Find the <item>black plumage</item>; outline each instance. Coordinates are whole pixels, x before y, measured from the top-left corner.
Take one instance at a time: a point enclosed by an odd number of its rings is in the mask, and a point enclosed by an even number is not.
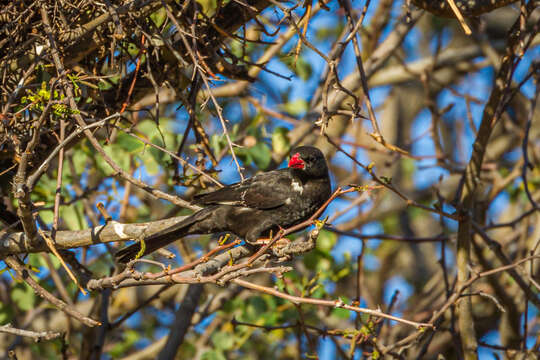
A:
[[[146,246],[144,256],[187,235],[229,232],[242,238],[249,243],[253,243],[260,239],[276,233],[280,227],[287,228],[298,224],[306,220],[327,201],[331,194],[331,187],[326,160],[320,150],[311,146],[302,146],[292,150],[292,155],[287,168],[265,172],[240,182],[222,188],[215,191],[195,196],[193,203],[205,207],[184,220],[168,228],[145,239]],[[141,249],[138,242],[121,250],[116,254],[117,260],[124,263],[133,259]]]

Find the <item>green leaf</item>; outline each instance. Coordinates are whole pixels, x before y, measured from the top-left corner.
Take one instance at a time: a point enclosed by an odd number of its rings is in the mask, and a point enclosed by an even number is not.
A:
[[[125,341],[117,342],[109,352],[110,355],[114,358],[120,357],[126,353],[132,346],[135,343],[140,339],[140,335],[135,331],[127,329],[129,330],[123,330],[122,334]]]
[[[321,271],[321,278],[329,278],[330,274],[326,272],[331,269],[332,262],[330,261],[331,257],[328,253],[324,253],[317,249],[314,251],[312,251],[304,255],[304,262],[306,266],[311,270],[316,271]]]
[[[38,182],[34,189],[32,193],[32,200],[53,200],[56,188],[56,181],[47,175],[43,175]]]
[[[20,309],[24,311],[28,311],[35,307],[36,298],[33,290],[30,286],[25,283],[17,283],[13,288],[10,295],[12,300],[17,306]]]
[[[233,348],[235,338],[231,335],[233,334],[223,332],[219,331],[221,332],[217,332],[212,335],[212,340],[214,345],[217,349],[224,350],[228,350]]]
[[[147,138],[151,138],[157,135],[160,136],[160,130],[166,133],[171,131],[170,126],[171,123],[169,118],[165,117],[160,117],[159,122],[159,128],[157,123],[153,120],[145,120],[138,123],[137,128],[138,132],[146,135]]]
[[[279,155],[285,154],[289,151],[290,143],[288,136],[289,129],[282,127],[276,127],[272,135],[272,146],[273,152]]]
[[[261,316],[263,314],[268,310],[266,302],[259,296],[256,296],[249,299],[248,306],[245,312],[248,322],[258,320]]]
[[[217,1],[215,0],[200,0],[196,2],[201,5],[203,10],[203,13],[207,15],[208,16],[210,16],[215,13],[217,6]],[[238,43],[240,42],[235,42]]]
[[[127,152],[120,146],[116,144],[104,146],[103,147],[106,153],[115,163],[123,169],[127,171],[129,168],[129,157]],[[103,163],[104,168],[108,168],[110,172],[104,172],[107,174],[113,173],[111,167],[104,161],[98,160],[97,163]]]
[[[309,79],[312,73],[312,69],[311,65],[303,56],[299,56],[297,60],[295,56],[288,56],[280,59],[286,66],[303,80],[305,81]]]
[[[61,263],[57,256],[55,256],[51,254],[52,255],[49,255],[51,259],[52,264],[55,269],[59,269],[61,267]]]
[[[34,268],[47,268],[47,264],[45,260],[42,255],[43,254],[37,254],[33,253],[28,255],[28,264]],[[51,254],[44,254],[45,256],[49,256],[52,262],[54,268],[57,269],[59,268],[61,264],[57,257]]]
[[[242,44],[241,44],[238,42],[231,42],[230,46],[230,50],[233,55],[239,58],[242,58],[243,52]]]
[[[142,156],[139,156],[140,160],[142,160],[143,163],[145,167],[146,171],[149,175],[156,175],[159,173],[160,167],[158,163],[154,157],[146,153]]]
[[[408,158],[403,157],[402,162],[401,161],[403,171],[405,172],[402,174],[408,178],[413,176],[415,172],[416,168],[415,164],[415,160]]]
[[[270,149],[267,145],[260,141],[254,146],[248,149],[248,151],[257,167],[261,169],[267,168],[270,163],[271,159],[271,153]]]
[[[335,281],[337,281],[349,275],[350,273],[350,269],[349,267],[345,267],[343,268],[337,272],[334,276]]]
[[[306,81],[311,77],[312,71],[311,64],[307,61],[306,61],[304,57],[300,56],[297,61],[295,71],[298,76],[303,80]]]
[[[314,298],[324,298],[328,294],[324,286],[319,286],[315,291],[311,293],[311,297]]]
[[[399,231],[400,224],[398,216],[395,214],[390,215],[392,216],[385,216],[382,221],[382,224],[384,233],[395,233]],[[420,210],[414,207],[409,207],[408,210],[414,209],[412,210],[416,211],[419,215],[420,214],[422,210]]]
[[[236,148],[235,146],[234,151],[235,153],[238,158],[245,164],[249,164],[253,162],[253,159],[250,152],[249,153],[249,149],[243,148]]]
[[[233,298],[225,303],[221,310],[225,313],[232,313],[234,312],[238,309],[242,309],[245,307],[246,303],[242,300],[238,298]]]
[[[0,325],[2,325],[6,324],[10,322],[13,316],[12,309],[11,309],[7,306],[3,305],[5,304],[0,303]]]
[[[226,360],[225,356],[224,355],[221,351],[211,350],[206,352],[201,356],[201,359],[204,360]]]
[[[221,152],[223,148],[221,142],[221,141],[223,137],[222,135],[213,134],[210,138],[210,143],[211,147],[214,151],[217,154]]]
[[[332,26],[324,27],[319,27],[316,31],[315,38],[319,41],[324,41],[328,39],[329,38],[335,38],[339,36],[343,29],[343,24],[339,23],[338,22],[337,27],[334,23]]]
[[[278,278],[275,283],[275,285],[279,291],[283,292],[285,289],[285,283],[283,279],[284,278]]]
[[[158,164],[161,163],[164,159],[166,155],[166,153],[154,147],[150,147],[148,151]],[[165,147],[165,144],[164,144],[161,136],[157,134],[151,138],[151,142],[156,145],[161,147]]]
[[[77,203],[69,206],[64,206],[60,208],[60,214],[62,219],[70,230],[80,230],[84,229],[83,214],[82,203],[78,201]]]
[[[317,249],[325,253],[327,253],[332,250],[337,240],[337,235],[334,233],[324,229],[322,229],[319,234],[316,244]]]
[[[129,43],[127,46],[127,51],[129,55],[133,56],[137,56],[139,54],[139,50],[138,46],[133,43]]]
[[[117,138],[116,143],[120,148],[124,149],[127,153],[132,154],[140,152],[144,149],[144,143],[133,137],[129,135],[124,133],[120,133]]]
[[[49,224],[53,222],[53,220],[54,214],[52,210],[41,210],[43,211],[39,211],[40,216],[45,223]]]
[[[165,8],[161,8],[159,9],[150,15],[150,18],[154,23],[157,28],[161,27],[165,21],[167,17],[166,11]]]
[[[31,253],[28,257],[28,265],[29,265],[34,268],[38,268],[46,266],[45,262],[40,254]]]
[[[294,116],[297,116],[302,114],[306,112],[308,108],[308,102],[304,99],[299,98],[299,99],[292,101],[290,101],[284,104],[279,105],[279,108],[288,113]]]
[[[315,270],[315,269],[320,258],[320,256],[313,251],[304,255],[304,263],[309,270]]]
[[[350,315],[350,311],[346,309],[340,308],[334,308],[331,313],[331,315],[340,319],[349,319]]]

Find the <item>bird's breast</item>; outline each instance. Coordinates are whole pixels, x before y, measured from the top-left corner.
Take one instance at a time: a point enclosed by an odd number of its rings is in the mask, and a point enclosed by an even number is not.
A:
[[[304,190],[304,186],[301,182],[297,180],[293,180],[291,184],[292,190],[297,193],[301,195],[303,194]]]
[[[295,215],[300,219],[304,219],[309,217],[323,205],[327,201],[331,194],[331,190],[329,182],[322,179],[321,180],[309,181],[302,183],[299,181],[293,181],[291,184],[292,189],[291,194],[285,201],[285,205],[290,213],[290,215]]]

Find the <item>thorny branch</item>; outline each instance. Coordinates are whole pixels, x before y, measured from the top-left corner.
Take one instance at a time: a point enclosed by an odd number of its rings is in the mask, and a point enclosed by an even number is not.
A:
[[[62,336],[62,333],[44,331],[42,332],[38,332],[21,329],[13,328],[10,323],[0,326],[0,333],[5,333],[14,335],[19,336],[28,337],[34,339],[36,342],[53,340]]]

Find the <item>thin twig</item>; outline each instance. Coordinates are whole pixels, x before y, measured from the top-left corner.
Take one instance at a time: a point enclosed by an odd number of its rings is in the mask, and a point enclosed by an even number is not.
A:
[[[406,324],[414,327],[418,329],[427,328],[435,328],[431,323],[421,323],[408,320],[397,317],[375,310],[368,309],[345,304],[340,300],[326,300],[300,297],[287,294],[272,288],[259,285],[240,279],[231,280],[238,285],[249,289],[279,297],[297,304],[309,304],[335,308],[341,308],[356,312],[384,318]]]
[[[0,333],[5,333],[14,335],[19,336],[28,337],[34,339],[36,342],[53,340],[58,338],[62,336],[62,333],[57,332],[45,331],[38,332],[21,329],[15,328],[8,323],[0,326]]]
[[[57,298],[48,291],[38,284],[38,282],[32,278],[29,271],[18,257],[14,256],[9,256],[4,258],[5,263],[16,272],[18,278],[28,284],[34,291],[38,295],[49,302],[63,312],[86,325],[92,327],[100,325],[100,322],[97,321],[80,313],[79,311]]]

